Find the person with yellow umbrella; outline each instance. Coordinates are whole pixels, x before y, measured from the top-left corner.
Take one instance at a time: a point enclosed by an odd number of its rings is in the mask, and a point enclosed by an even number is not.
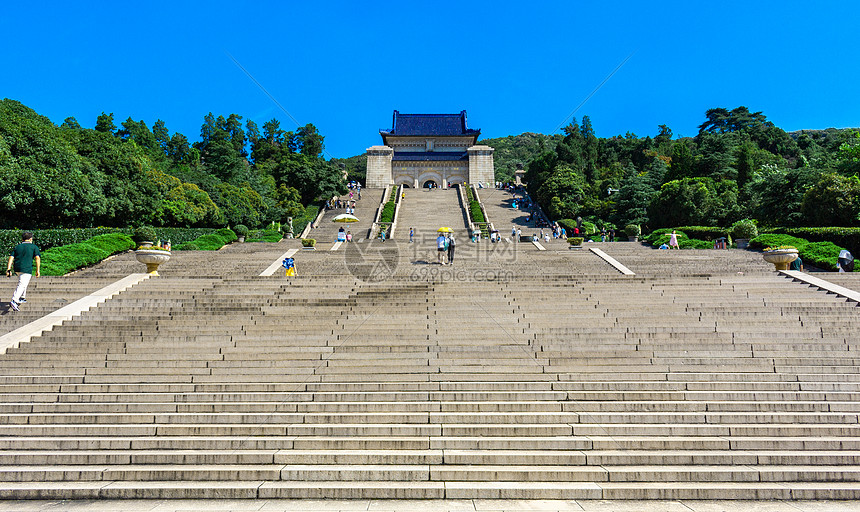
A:
[[[438,235],[436,240],[438,257],[438,261],[440,265],[446,265],[445,257],[447,254],[447,240],[445,234],[452,232],[451,228],[447,227],[442,227],[437,230]]]

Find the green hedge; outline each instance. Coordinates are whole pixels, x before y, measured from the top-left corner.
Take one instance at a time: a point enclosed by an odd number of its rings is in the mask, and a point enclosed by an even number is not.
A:
[[[708,241],[712,241],[721,238],[729,238],[728,229],[714,226],[684,226],[675,228],[678,231],[683,231],[689,238]]]
[[[394,194],[392,194],[392,198],[384,205],[381,213],[379,222],[384,223],[389,223],[393,222],[396,207],[394,198]]]
[[[217,250],[231,242],[237,240],[236,234],[228,228],[222,228],[213,233],[206,234],[197,238],[192,241],[183,243],[175,247],[178,250]]]
[[[60,246],[83,242],[95,236],[114,233],[123,233],[130,234],[132,229],[124,229],[100,227],[96,228],[90,228],[70,229],[72,228],[30,230],[34,235],[34,243],[43,251]],[[25,230],[12,229],[8,230],[0,230],[0,247],[7,256],[13,247],[21,242],[21,235]]]
[[[470,201],[470,212],[473,222],[478,223],[482,223],[486,222],[486,220],[483,212],[478,201]]]
[[[827,270],[837,270],[837,264],[838,256],[843,247],[828,241],[823,241],[811,242],[805,239],[785,234],[767,233],[769,234],[762,234],[750,241],[750,247],[757,249],[763,249],[769,247],[788,245],[796,247],[800,257],[805,265],[808,264]],[[860,271],[860,267],[856,270]]]
[[[283,238],[282,233],[276,230],[266,230],[262,231],[255,231],[251,233],[251,238],[247,239],[246,242],[264,242],[275,243],[279,242]]]
[[[833,271],[837,270],[837,262],[839,254],[842,248],[830,242],[810,242],[801,249],[799,247],[799,255],[805,264],[811,264],[820,268]]]
[[[793,246],[800,250],[804,248],[809,243],[808,240],[784,234],[762,234],[749,241],[749,246],[752,248],[762,250],[768,247],[786,246]]]
[[[135,244],[129,235],[118,233],[97,236],[80,243],[75,243],[49,249],[42,252],[41,261],[41,271],[44,276],[61,276],[79,268],[95,264],[113,254],[134,248]]]
[[[134,232],[132,228],[115,228],[100,227],[96,228],[68,228],[33,230],[34,236],[34,243],[43,251],[56,247],[83,242],[100,235],[119,233],[130,235]],[[200,236],[215,232],[215,228],[183,228],[161,227],[155,229],[157,236],[155,242],[159,239],[165,241],[169,239],[174,246],[195,239]],[[22,230],[0,230],[0,249],[7,255],[16,244],[20,243]]]
[[[831,242],[836,245],[843,247],[850,251],[855,256],[860,255],[860,228],[838,227],[804,228],[788,228],[778,227],[776,228],[768,229],[766,233],[774,233],[790,235],[805,239],[811,242]]]

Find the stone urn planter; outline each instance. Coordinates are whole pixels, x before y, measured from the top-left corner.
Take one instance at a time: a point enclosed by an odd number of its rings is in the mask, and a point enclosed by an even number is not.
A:
[[[749,239],[739,238],[734,240],[738,249],[747,249],[749,245]]]
[[[798,257],[798,250],[793,248],[789,249],[776,249],[763,252],[763,258],[766,262],[774,264],[777,271],[782,270],[788,270],[790,263]]]
[[[171,253],[168,251],[144,248],[135,251],[135,258],[140,262],[146,264],[147,268],[147,273],[155,276],[159,275],[157,271],[159,265],[165,263],[170,259]]]

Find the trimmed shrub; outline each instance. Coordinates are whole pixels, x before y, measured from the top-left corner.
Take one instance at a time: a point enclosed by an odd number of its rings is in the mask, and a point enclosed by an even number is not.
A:
[[[629,224],[624,227],[625,234],[629,237],[637,237],[641,235],[641,227],[636,224]]]
[[[110,254],[121,252],[135,248],[136,246],[133,240],[130,236],[119,233],[113,234],[100,235],[87,240],[85,243],[106,251]]]
[[[176,250],[200,250],[199,246],[193,242],[188,241],[190,242],[185,242],[173,248]]]
[[[734,239],[752,239],[758,236],[758,230],[755,222],[750,219],[744,219],[734,223],[729,230]]]
[[[44,276],[58,276],[66,274],[74,270],[95,264],[113,254],[125,251],[136,246],[130,236],[119,233],[115,233],[94,237],[84,242],[55,247],[42,252],[41,261],[41,271]]]
[[[480,207],[480,204],[476,201],[470,201],[470,212],[473,222],[478,223],[482,223],[486,222],[484,214]]]
[[[155,243],[157,240],[157,236],[156,232],[154,228],[150,226],[140,226],[142,227],[135,228],[133,232],[132,238],[136,245],[140,245],[144,241],[149,241]]]
[[[786,246],[795,246],[800,252],[809,242],[804,239],[782,234],[762,234],[750,240],[750,247],[752,248],[761,250],[767,247]]]
[[[235,232],[228,228],[223,228],[216,231],[215,234],[216,234],[223,239],[225,243],[223,245],[236,241],[238,238]]]
[[[198,246],[199,250],[217,250],[226,245],[227,241],[216,233],[204,235],[194,240],[193,243]]]
[[[802,249],[798,247],[799,255],[805,264],[810,264],[823,269],[832,270],[837,270],[837,262],[840,251],[844,249],[830,242],[809,242]]]
[[[395,202],[393,198],[384,205],[381,213],[379,223],[389,223],[393,222],[395,210]]]
[[[317,240],[313,239],[302,239],[302,246],[305,247],[314,247]]]
[[[248,227],[242,224],[237,224],[239,225],[234,226],[233,230],[237,237],[246,237],[248,236],[250,231]]]
[[[714,243],[713,241],[704,240],[687,238],[679,239],[679,247],[682,249],[713,249]]]
[[[584,238],[580,237],[568,237],[567,240],[568,243],[573,246],[579,246],[583,244]]]

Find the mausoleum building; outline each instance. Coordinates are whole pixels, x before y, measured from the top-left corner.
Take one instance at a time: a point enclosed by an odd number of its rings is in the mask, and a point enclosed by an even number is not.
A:
[[[441,187],[459,183],[479,183],[492,184],[494,180],[493,148],[476,144],[481,130],[468,128],[465,109],[458,114],[401,114],[396,109],[393,113],[392,128],[380,130],[383,145],[367,148],[367,165],[366,186],[376,188],[403,184],[415,188],[433,185]]]

